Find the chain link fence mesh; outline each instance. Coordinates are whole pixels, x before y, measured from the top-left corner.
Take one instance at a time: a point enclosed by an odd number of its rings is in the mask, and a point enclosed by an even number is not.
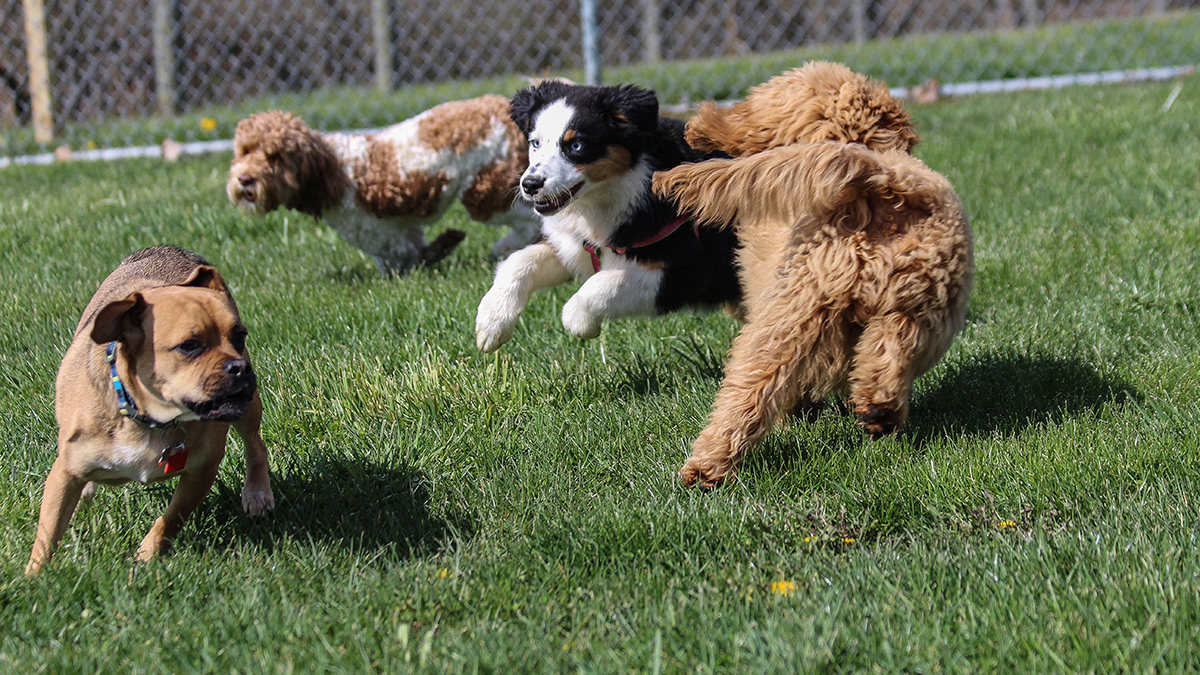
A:
[[[582,79],[583,57],[579,2],[556,0],[214,0],[4,0],[0,7],[0,156],[17,156],[66,145],[75,150],[230,138],[237,120],[258,109],[292,109],[317,128],[368,128],[396,122],[439,102],[490,92],[510,94],[532,77],[550,75]],[[1200,11],[1193,0],[618,0],[601,3],[596,14],[603,82],[632,82],[657,89],[664,104],[681,108],[696,100],[739,98],[752,85],[813,58],[838,60],[900,88],[936,80],[946,83],[1164,67],[1188,67],[1200,62]],[[34,65],[42,52],[48,76],[39,82]],[[39,129],[39,97],[51,123]],[[28,20],[39,12],[45,17],[38,27]]]

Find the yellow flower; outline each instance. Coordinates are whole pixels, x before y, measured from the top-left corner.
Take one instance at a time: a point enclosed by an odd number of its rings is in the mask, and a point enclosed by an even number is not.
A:
[[[772,582],[770,589],[772,593],[780,595],[787,596],[796,589],[796,585],[792,581],[784,580]]]
[[[209,132],[214,131],[217,126],[217,120],[209,117],[203,117],[200,121],[200,127],[202,131]]]
[[[85,145],[85,147],[89,150],[94,150],[98,147],[97,146],[96,142],[93,140],[88,140]]]
[[[856,539],[852,537],[845,537],[842,539],[842,543],[846,544],[850,544],[855,543]]]
[[[1003,529],[1017,526],[1015,522],[1011,520],[1006,520],[996,523],[996,527],[999,529]]]
[[[808,536],[803,537],[803,542],[807,543],[812,541],[814,537]]]
[[[442,579],[446,578],[451,574],[447,568],[442,568],[438,570],[438,577]]]

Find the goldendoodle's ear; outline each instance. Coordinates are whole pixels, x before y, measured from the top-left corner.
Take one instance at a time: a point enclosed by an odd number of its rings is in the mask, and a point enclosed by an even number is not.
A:
[[[685,134],[685,138],[689,145],[697,150],[710,151],[720,150],[728,152],[730,129],[730,123],[727,117],[733,111],[720,108],[711,102],[704,102],[699,108],[695,116],[687,122]]]

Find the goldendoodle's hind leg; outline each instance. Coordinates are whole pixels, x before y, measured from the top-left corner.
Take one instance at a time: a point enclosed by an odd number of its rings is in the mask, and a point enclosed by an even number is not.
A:
[[[777,420],[802,400],[813,401],[823,397],[845,370],[844,327],[838,319],[819,313],[807,316],[776,312],[792,309],[783,306],[757,316],[784,316],[785,322],[759,321],[748,324],[734,341],[725,370],[725,377],[708,424],[693,444],[693,452],[681,471],[684,484],[712,488],[722,483],[741,461],[748,449],[772,429]]]
[[[895,313],[874,318],[864,330],[856,346],[850,378],[850,399],[859,424],[872,437],[878,437],[892,433],[901,427],[906,418],[913,381],[917,375],[917,362],[928,348],[929,336],[921,326],[904,314]]]

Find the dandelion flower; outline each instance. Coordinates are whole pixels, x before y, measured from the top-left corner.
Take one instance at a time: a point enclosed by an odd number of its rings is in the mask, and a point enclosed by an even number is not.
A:
[[[90,150],[94,150],[98,147],[94,140],[88,140],[85,145],[86,149]]]
[[[443,579],[447,578],[450,574],[448,568],[440,568],[437,573],[439,578]]]
[[[1011,520],[1006,520],[996,523],[996,527],[999,529],[1003,529],[1017,526],[1015,522]]]
[[[207,117],[203,117],[200,121],[200,126],[201,130],[207,132],[211,132],[215,130],[217,126],[217,121],[213,118]]]
[[[845,537],[842,539],[842,543],[846,544],[850,544],[855,543],[856,539],[852,537]]]
[[[794,582],[786,580],[779,580],[781,581],[776,581],[771,584],[771,592],[779,595],[786,596],[793,592],[797,588]]]

